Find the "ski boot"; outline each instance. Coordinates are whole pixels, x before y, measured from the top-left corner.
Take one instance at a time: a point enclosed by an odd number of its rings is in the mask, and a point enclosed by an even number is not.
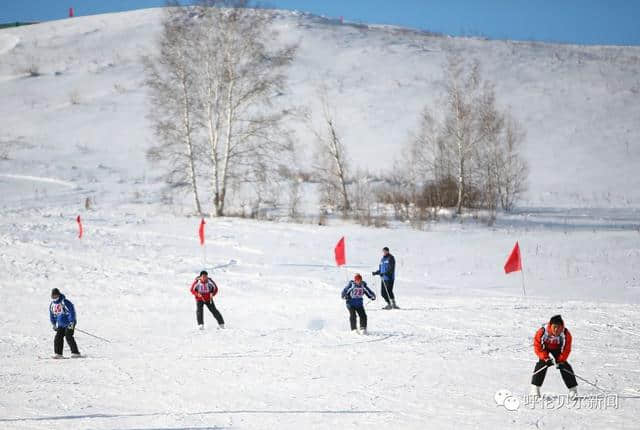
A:
[[[540,392],[540,387],[532,384],[530,390],[529,396],[534,399],[537,399],[541,397]]]

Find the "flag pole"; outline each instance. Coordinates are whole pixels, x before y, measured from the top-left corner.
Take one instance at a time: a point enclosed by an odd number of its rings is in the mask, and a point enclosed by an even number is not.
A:
[[[526,293],[524,277],[524,268],[522,264],[522,259],[520,254],[520,262],[521,268],[522,282],[523,294],[526,298]]]

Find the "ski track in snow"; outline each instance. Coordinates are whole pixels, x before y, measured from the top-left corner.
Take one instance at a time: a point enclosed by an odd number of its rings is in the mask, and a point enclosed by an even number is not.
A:
[[[27,175],[5,174],[0,174],[0,178],[1,177],[26,181],[32,181],[52,184],[59,185],[70,188],[76,188],[77,186],[73,183],[55,178],[41,177]]]

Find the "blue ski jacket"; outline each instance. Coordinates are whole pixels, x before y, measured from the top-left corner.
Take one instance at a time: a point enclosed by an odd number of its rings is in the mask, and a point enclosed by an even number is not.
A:
[[[372,290],[368,288],[366,282],[362,281],[359,285],[354,282],[356,281],[350,281],[348,285],[343,289],[342,294],[342,298],[346,300],[347,306],[354,307],[363,307],[363,296],[366,295],[369,299],[374,300],[376,299],[376,295]]]
[[[57,328],[65,328],[76,323],[76,315],[74,307],[71,301],[67,300],[64,295],[61,294],[57,299],[52,301],[49,308],[51,324]]]
[[[395,259],[393,255],[389,254],[382,257],[380,262],[378,271],[374,272],[374,275],[380,275],[384,281],[394,281],[395,275]]]

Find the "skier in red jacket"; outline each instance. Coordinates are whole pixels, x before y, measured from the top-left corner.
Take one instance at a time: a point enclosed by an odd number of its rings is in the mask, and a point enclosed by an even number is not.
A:
[[[208,273],[203,270],[197,278],[193,282],[190,289],[191,293],[195,296],[197,308],[196,311],[197,323],[200,330],[204,330],[203,313],[203,306],[206,305],[218,323],[220,328],[224,329],[224,321],[222,316],[215,306],[213,298],[218,292],[218,288],[214,281],[208,277]]]
[[[534,350],[539,360],[535,367],[532,378],[531,395],[536,397],[540,397],[540,388],[544,381],[547,368],[554,366],[554,363],[550,356],[551,354],[555,360],[555,365],[560,371],[563,380],[569,391],[569,396],[574,398],[577,394],[577,382],[572,367],[567,361],[571,352],[572,342],[572,336],[568,329],[564,327],[564,323],[560,315],[554,315],[546,326],[543,325],[536,333],[534,339]]]

